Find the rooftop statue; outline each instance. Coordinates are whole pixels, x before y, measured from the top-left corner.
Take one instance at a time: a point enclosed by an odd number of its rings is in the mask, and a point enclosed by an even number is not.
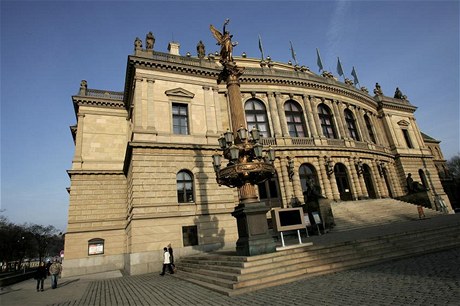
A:
[[[233,47],[237,45],[239,43],[235,42],[232,42],[231,40],[233,36],[226,30],[226,26],[229,22],[231,20],[227,19],[226,19],[223,26],[223,33],[219,32],[213,25],[210,25],[210,29],[213,35],[217,41],[217,45],[221,45],[221,49],[220,53],[221,59],[220,61],[223,63],[232,63],[233,61]]]
[[[136,37],[135,41],[134,42],[135,50],[141,50],[142,48],[142,42],[139,37]]]
[[[203,58],[205,57],[205,46],[201,40],[200,40],[198,44],[197,45],[197,52],[198,58],[202,59]]]
[[[380,85],[378,84],[380,83],[376,83],[375,85],[374,94],[377,95],[383,95],[383,92]]]
[[[407,98],[407,96],[403,95],[404,94],[400,91],[399,87],[397,87],[394,95],[394,98],[404,100],[408,99]]]
[[[152,32],[149,32],[146,36],[146,49],[149,50],[153,50],[154,45],[155,41],[155,37],[154,37]]]

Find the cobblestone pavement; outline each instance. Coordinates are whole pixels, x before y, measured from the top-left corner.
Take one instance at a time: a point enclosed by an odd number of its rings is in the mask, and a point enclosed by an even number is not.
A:
[[[25,281],[1,293],[0,298],[0,306],[17,305],[45,305],[62,306],[73,305],[77,306],[100,305],[205,305],[221,306],[228,305],[349,305],[460,305],[460,248],[450,250],[405,259],[352,270],[314,277],[233,297],[229,297],[168,275],[162,277],[157,274],[149,274],[98,280],[73,279],[61,282],[60,287],[55,290],[47,289],[43,292],[36,293],[34,280]]]
[[[228,297],[168,275],[162,277],[157,274],[149,274],[101,280],[88,281],[84,287],[78,289],[78,280],[55,290],[46,290],[53,294],[59,294],[59,290],[70,290],[76,285],[74,295],[63,292],[60,300],[50,299],[44,304],[33,302],[33,294],[47,294],[32,292],[27,305],[51,305],[55,306],[74,305],[206,305],[220,306],[229,305],[235,306],[242,305],[460,305],[460,247],[451,250],[399,260],[362,268],[314,277],[233,297]],[[19,294],[21,290],[0,294],[0,305],[22,305],[15,303],[14,293]]]

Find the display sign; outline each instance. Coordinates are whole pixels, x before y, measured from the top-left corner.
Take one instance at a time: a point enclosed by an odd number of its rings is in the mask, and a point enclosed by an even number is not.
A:
[[[306,227],[310,227],[311,226],[311,222],[310,221],[309,216],[308,214],[304,214],[304,221],[306,225]]]
[[[104,239],[96,238],[88,241],[88,255],[93,255],[104,254]]]
[[[320,217],[319,212],[312,212],[312,215],[314,220],[316,224],[321,224],[322,222]]]
[[[90,255],[103,254],[104,252],[104,245],[102,244],[89,244],[88,248],[89,248],[88,254]]]
[[[306,226],[305,220],[302,208],[275,208],[271,211],[274,230],[279,232],[284,231],[295,230],[300,229],[304,229]]]

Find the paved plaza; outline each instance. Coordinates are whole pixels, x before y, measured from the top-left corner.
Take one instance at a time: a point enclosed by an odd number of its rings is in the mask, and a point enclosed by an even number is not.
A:
[[[158,273],[105,279],[74,278],[60,279],[60,286],[53,291],[50,287],[48,278],[45,292],[35,292],[35,280],[26,281],[1,290],[0,301],[1,306],[18,305],[170,305],[230,305],[234,306],[243,305],[459,305],[460,297],[460,248],[449,250],[342,272],[308,278],[288,284],[273,287],[234,297],[228,297],[168,275],[161,277]]]

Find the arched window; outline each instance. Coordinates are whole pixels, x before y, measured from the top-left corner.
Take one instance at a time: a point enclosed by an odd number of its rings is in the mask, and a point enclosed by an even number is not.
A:
[[[292,101],[287,101],[284,105],[285,115],[289,131],[289,135],[292,137],[307,137],[306,127],[302,108],[296,102]]]
[[[303,192],[307,191],[308,193],[309,189],[309,188],[313,187],[312,184],[319,186],[319,182],[316,170],[314,166],[310,164],[302,164],[299,169],[299,176],[301,184],[302,190]]]
[[[344,113],[347,126],[350,137],[355,140],[358,141],[360,140],[357,129],[355,119],[351,110],[347,109],[345,109]]]
[[[254,99],[249,99],[245,104],[245,109],[246,121],[248,130],[251,130],[254,126],[259,129],[260,133],[263,137],[271,137],[267,115],[265,106],[260,100]]]
[[[177,194],[178,202],[181,203],[194,202],[193,178],[192,174],[188,171],[184,170],[182,170],[177,173],[176,177],[177,189]]]
[[[333,124],[332,115],[330,110],[326,105],[322,104],[321,103],[318,107],[318,113],[322,129],[323,135],[328,138],[337,138],[337,135]]]
[[[373,132],[372,125],[368,116],[366,115],[364,115],[364,118],[366,126],[370,139],[373,143],[376,143],[375,136]]]

